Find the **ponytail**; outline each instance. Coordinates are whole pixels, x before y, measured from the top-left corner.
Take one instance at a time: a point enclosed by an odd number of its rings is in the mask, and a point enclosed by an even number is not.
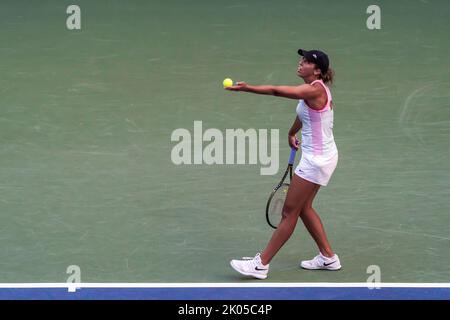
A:
[[[334,71],[330,68],[328,68],[327,72],[325,74],[321,74],[320,77],[325,84],[332,84],[334,79]]]

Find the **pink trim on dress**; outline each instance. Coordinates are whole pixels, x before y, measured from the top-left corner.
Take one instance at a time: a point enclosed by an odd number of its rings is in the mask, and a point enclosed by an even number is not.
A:
[[[329,91],[328,87],[324,84],[322,80],[319,79],[314,81],[310,84],[312,85],[316,83],[320,83],[324,88],[326,92],[327,96],[327,101],[324,107],[320,109],[314,109],[309,106],[308,105],[305,100],[305,105],[309,108],[315,112],[323,112],[329,109],[326,107],[330,107],[330,104],[332,100],[330,91]]]
[[[323,145],[322,124],[322,116],[320,112],[312,112],[315,110],[311,109],[308,109],[308,111],[312,133],[312,139],[313,155],[322,155],[323,153]]]

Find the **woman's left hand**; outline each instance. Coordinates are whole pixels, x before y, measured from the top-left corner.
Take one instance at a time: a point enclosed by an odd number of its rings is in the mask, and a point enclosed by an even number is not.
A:
[[[227,90],[236,91],[246,91],[244,90],[248,87],[247,83],[243,82],[237,82],[236,85],[224,88]]]

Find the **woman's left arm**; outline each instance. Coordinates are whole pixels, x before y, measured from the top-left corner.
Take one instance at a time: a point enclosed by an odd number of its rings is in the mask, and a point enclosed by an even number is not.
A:
[[[249,85],[244,82],[239,82],[234,86],[226,87],[225,89],[233,91],[238,91],[249,92],[259,94],[271,95],[293,99],[312,99],[317,98],[320,94],[320,90],[316,87],[306,84],[301,85],[297,86],[279,86],[267,85],[255,86]]]

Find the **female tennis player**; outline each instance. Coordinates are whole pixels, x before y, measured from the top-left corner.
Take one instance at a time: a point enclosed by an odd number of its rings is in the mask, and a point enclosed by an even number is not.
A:
[[[331,93],[327,85],[333,81],[333,72],[329,65],[329,58],[324,52],[317,50],[308,50],[299,49],[298,53],[302,57],[299,62],[297,73],[306,83],[296,86],[275,86],[269,85],[253,86],[243,82],[238,82],[233,86],[227,87],[226,90],[249,92],[259,94],[272,95],[292,99],[299,100],[296,110],[297,114],[288,135],[288,141],[290,146],[298,149],[299,143],[296,137],[297,132],[301,129],[301,159],[296,169],[285,200],[281,221],[264,250],[251,259],[232,260],[231,265],[235,270],[244,275],[262,279],[267,278],[270,262],[276,254],[291,236],[300,216],[305,226],[318,246],[319,254],[311,260],[303,261],[299,264],[303,269],[318,270],[339,270],[341,266],[339,259],[330,246],[320,217],[312,206],[315,197],[320,187],[327,185],[337,165],[338,159],[338,153],[333,134],[333,109]]]

